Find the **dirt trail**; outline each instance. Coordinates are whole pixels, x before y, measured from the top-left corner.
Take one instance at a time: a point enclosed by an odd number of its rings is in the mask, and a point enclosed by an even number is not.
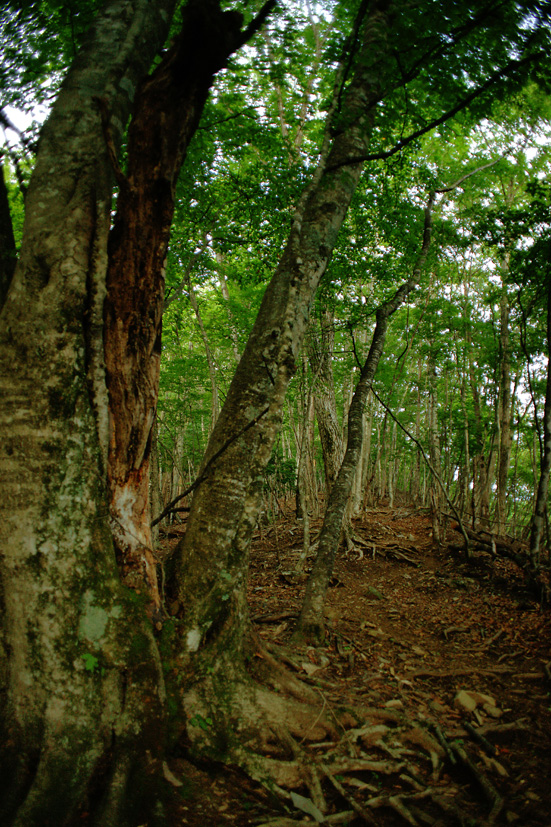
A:
[[[481,555],[470,565],[434,543],[429,519],[410,509],[369,509],[354,525],[359,542],[355,553],[338,559],[327,603],[327,646],[302,652],[297,664],[302,677],[318,687],[326,704],[399,711],[433,732],[443,734],[447,743],[458,739],[481,772],[479,776],[466,767],[451,773],[456,802],[472,824],[511,824],[547,827],[551,824],[551,750],[550,613],[542,611],[525,590],[515,564]],[[262,637],[285,647],[300,606],[304,583],[292,573],[302,544],[301,527],[289,516],[257,532],[251,559],[250,611]],[[296,810],[285,813],[265,793],[237,774],[222,770],[198,770],[182,760],[174,770],[188,779],[178,823],[190,825],[250,825],[288,818],[307,825],[308,817]],[[383,808],[373,812],[377,825],[408,823],[397,812]],[[430,823],[441,826],[459,823],[457,813],[435,815]],[[503,800],[498,812],[492,814],[487,785]],[[364,774],[363,782],[372,792],[381,787],[381,780]],[[432,768],[429,760],[416,771],[426,775],[423,784],[430,783]],[[424,823],[421,813],[415,823]],[[483,733],[487,743],[476,737]]]

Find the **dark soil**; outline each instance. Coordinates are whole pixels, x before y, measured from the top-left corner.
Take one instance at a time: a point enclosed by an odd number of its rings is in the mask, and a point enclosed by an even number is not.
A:
[[[459,743],[477,771],[445,761],[443,770],[434,778],[430,761],[413,759],[412,773],[422,785],[445,790],[452,807],[447,814],[422,802],[409,808],[415,824],[447,825],[461,823],[461,811],[464,825],[507,824],[548,827],[551,823],[551,681],[550,664],[551,618],[524,589],[522,575],[513,562],[480,554],[470,563],[433,541],[430,520],[414,509],[379,507],[370,509],[353,525],[359,542],[356,553],[339,557],[327,602],[327,641],[323,649],[304,649],[295,660],[302,677],[318,689],[327,709],[343,706],[401,711],[422,727],[443,734],[446,743]],[[219,767],[198,767],[183,760],[170,764],[174,775],[182,779],[182,803],[176,823],[196,827],[205,825],[316,824],[312,817],[281,801],[237,772]],[[257,532],[252,552],[250,584],[250,611],[261,638],[286,647],[299,609],[305,583],[293,573],[302,543],[302,528],[289,514]],[[402,781],[365,772],[352,779],[340,779],[348,795],[361,803],[380,793],[404,793]],[[376,824],[391,825],[408,823],[396,810],[384,807],[370,811]],[[334,791],[328,797],[333,814],[350,810],[350,803]],[[476,708],[469,712],[455,696],[462,690],[475,694]],[[365,823],[359,815],[340,822],[355,825]],[[486,747],[476,739],[476,731],[485,732]],[[493,790],[499,795],[500,805],[492,806]],[[477,693],[487,696],[485,708]]]

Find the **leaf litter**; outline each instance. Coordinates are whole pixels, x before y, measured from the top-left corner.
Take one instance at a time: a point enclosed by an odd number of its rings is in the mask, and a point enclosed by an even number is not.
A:
[[[171,771],[184,781],[174,824],[291,827],[322,824],[432,825],[436,827],[451,825],[549,825],[551,752],[550,612],[538,604],[524,586],[522,574],[512,561],[480,555],[468,563],[450,546],[433,542],[430,519],[416,509],[380,507],[367,509],[354,524],[356,551],[338,556],[326,606],[327,639],[323,647],[293,650],[288,643],[301,603],[305,578],[292,576],[302,547],[301,531],[289,508],[279,516],[277,526],[262,526],[256,533],[252,548],[249,593],[250,614],[262,639],[304,680],[317,689],[327,709],[344,707],[365,711],[366,725],[344,731],[340,742],[297,746],[306,753],[316,782],[283,798],[234,770],[218,766],[199,767],[182,758],[171,762]]]

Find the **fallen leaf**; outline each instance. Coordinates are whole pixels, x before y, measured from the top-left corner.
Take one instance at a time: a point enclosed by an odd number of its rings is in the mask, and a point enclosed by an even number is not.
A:
[[[302,796],[292,791],[290,793],[293,804],[296,808],[312,816],[318,823],[322,823],[325,821],[325,817],[311,799]]]

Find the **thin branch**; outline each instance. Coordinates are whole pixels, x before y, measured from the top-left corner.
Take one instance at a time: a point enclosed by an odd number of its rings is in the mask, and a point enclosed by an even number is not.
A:
[[[264,4],[259,12],[247,27],[240,37],[236,46],[236,49],[240,48],[248,42],[261,27],[269,15],[276,6],[277,4],[277,0],[267,0]]]
[[[515,70],[542,57],[541,53],[518,60],[512,60],[504,67],[496,71],[480,86],[445,113],[414,132],[407,137],[399,141],[389,150],[371,154],[351,157],[326,169],[330,171],[341,167],[368,161],[385,160],[391,157],[418,138],[444,123],[466,108],[471,103],[490,88],[497,81],[508,76]]]
[[[382,400],[372,386],[371,390],[378,401],[396,423],[403,431],[416,445],[429,469],[438,483],[443,493],[446,500],[456,519],[465,542],[465,549],[468,556],[469,540],[458,512],[450,498],[440,476],[430,461],[422,445],[408,430],[400,421],[393,412]]]
[[[174,506],[198,487],[205,479],[216,460],[239,438],[248,430],[259,422],[264,415],[270,410],[267,406],[264,410],[248,423],[237,433],[231,436],[215,454],[208,460],[202,473],[182,494],[172,500],[159,516],[152,520],[151,527],[156,525],[173,510]]]
[[[456,188],[467,179],[478,172],[493,166],[502,160],[502,155],[495,160],[482,165],[469,172],[465,174],[452,184],[446,187],[434,190],[435,194],[441,194],[449,192]]]

